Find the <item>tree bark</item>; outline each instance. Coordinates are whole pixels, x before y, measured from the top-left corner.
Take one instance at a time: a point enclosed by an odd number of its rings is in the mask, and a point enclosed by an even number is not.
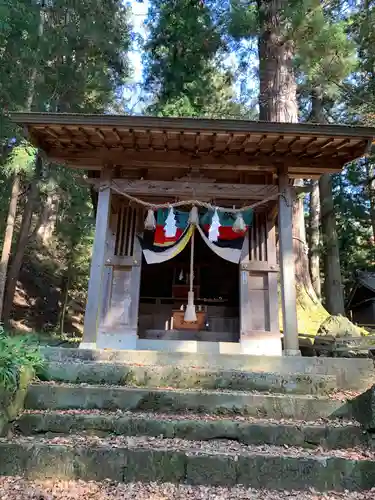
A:
[[[258,6],[260,33],[258,41],[259,64],[260,91],[259,96],[260,120],[278,122],[298,122],[298,117],[297,89],[293,67],[294,47],[293,41],[285,39],[282,33],[283,19],[282,21],[283,7],[287,5],[286,0],[258,0]]]
[[[312,189],[310,194],[309,211],[310,232],[309,237],[309,260],[312,285],[319,300],[321,297],[321,287],[320,264],[320,204],[319,181],[312,181],[311,184]],[[320,86],[316,86],[312,91],[311,96],[311,108],[310,121],[314,123],[326,123],[327,121],[324,114],[323,107],[323,90]]]
[[[18,173],[15,173],[13,179],[11,194],[4,238],[3,246],[0,265],[0,321],[2,317],[2,315],[5,287],[9,260],[15,224],[16,214],[20,189],[20,178]]]
[[[24,210],[15,253],[8,273],[6,294],[3,309],[3,320],[5,325],[9,327],[9,321],[19,273],[21,268],[26,247],[29,238],[29,234],[32,218],[39,193],[39,181],[42,173],[43,165],[41,156],[38,153],[36,160],[35,171],[33,179],[30,185],[27,201]]]
[[[293,66],[294,50],[293,41],[285,39],[282,32],[283,21],[282,16],[283,9],[286,4],[285,0],[258,0],[259,19],[261,29],[258,43],[259,59],[260,92],[259,96],[260,120],[278,122],[298,122],[297,88]],[[309,270],[304,215],[303,199],[299,198],[295,203],[293,209],[293,245],[295,257],[295,265],[296,283],[305,287],[311,295],[313,291]],[[302,185],[298,182],[294,185]]]
[[[320,178],[319,185],[320,206],[322,230],[323,250],[324,286],[325,306],[329,313],[333,315],[338,314],[345,314],[344,300],[339,255],[338,241],[336,227],[336,221],[334,213],[334,205],[332,193],[332,176],[329,174],[325,174]],[[312,92],[312,104],[310,121],[323,124],[327,122],[323,109],[323,91],[318,85]]]
[[[62,288],[62,293],[63,299],[61,309],[59,325],[60,329],[60,334],[63,335],[64,333],[65,318],[66,314],[68,301],[69,297],[69,292],[72,276],[72,252],[70,252],[68,258],[68,265]]]
[[[39,221],[35,231],[38,242],[39,240],[42,244],[47,245],[50,241],[52,236],[55,230],[57,218],[59,199],[57,193],[49,192],[47,198],[42,209]]]
[[[373,235],[373,240],[375,243],[375,172],[374,163],[370,160],[366,158],[366,163],[367,185],[367,189],[370,205],[370,213],[371,223]]]
[[[295,269],[296,283],[299,287],[303,287],[314,301],[316,301],[316,296],[312,284],[309,270],[308,247],[306,237],[306,233],[304,211],[304,195],[297,196],[293,205],[293,248],[295,259]],[[305,184],[301,180],[293,182],[295,186],[302,186]]]
[[[309,216],[309,260],[312,285],[319,300],[321,297],[321,289],[320,266],[320,206],[319,185],[319,181],[311,181],[311,189],[309,207],[310,211]]]
[[[337,241],[336,222],[334,214],[334,207],[332,193],[332,177],[329,173],[321,176],[319,183],[321,207],[322,237],[323,235],[323,263],[325,279],[324,284],[325,306],[329,313],[333,315],[341,314],[345,314],[344,300],[339,257],[339,251]]]

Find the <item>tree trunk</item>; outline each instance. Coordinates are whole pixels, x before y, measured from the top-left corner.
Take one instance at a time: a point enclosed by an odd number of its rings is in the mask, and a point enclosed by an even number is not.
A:
[[[284,38],[282,34],[282,14],[283,8],[287,3],[283,0],[264,1],[258,0],[259,18],[261,27],[258,45],[259,55],[260,95],[259,94],[260,120],[279,122],[298,122],[297,88],[293,66],[294,48],[293,42]],[[314,296],[309,270],[304,215],[303,198],[299,198],[294,205],[293,212],[293,230],[294,238],[293,243],[295,258],[295,269],[297,286],[301,285]],[[302,185],[298,181],[295,185]]]
[[[312,190],[311,190],[309,207],[310,211],[309,215],[310,225],[309,253],[310,269],[312,284],[316,294],[319,299],[321,298],[321,287],[320,264],[320,204],[319,181],[312,181],[311,184]],[[312,91],[311,96],[311,108],[310,121],[314,123],[319,123],[323,124],[327,122],[323,109],[323,91],[320,86],[316,86]]]
[[[68,265],[62,289],[62,298],[63,298],[62,302],[59,325],[60,333],[62,336],[64,333],[65,318],[66,314],[69,295],[69,291],[71,282],[72,274],[72,252],[70,252],[68,259]]]
[[[18,173],[15,173],[13,180],[11,194],[4,238],[3,246],[0,265],[0,319],[1,321],[3,306],[4,296],[7,272],[13,237],[18,200],[20,189],[20,178]]]
[[[39,180],[42,169],[42,159],[38,153],[36,160],[35,172],[34,177],[29,187],[29,192],[27,202],[24,210],[14,258],[12,262],[8,273],[4,278],[6,281],[6,294],[3,303],[3,320],[5,325],[9,326],[9,322],[17,281],[22,264],[26,246],[28,239],[35,202],[39,193]],[[45,2],[42,0],[40,7],[40,13],[37,37],[37,49],[35,52],[35,57],[34,66],[29,81],[28,93],[25,104],[26,111],[31,111],[35,96],[35,90],[38,73],[38,68],[39,46],[43,36],[45,19]]]
[[[332,192],[332,176],[329,174],[324,174],[320,179],[319,184],[320,206],[322,229],[323,251],[323,263],[325,279],[324,286],[325,306],[330,314],[345,314],[343,291],[341,277],[338,242],[336,228],[336,222],[334,212],[334,206]],[[316,86],[312,92],[312,107],[310,121],[323,124],[327,122],[323,110],[323,92],[320,86]]]
[[[58,211],[59,199],[57,193],[53,193],[49,192],[47,198],[43,206],[39,221],[35,231],[36,235],[38,241],[45,245],[49,243],[52,236],[54,232],[56,226],[57,216]]]
[[[310,211],[309,216],[310,225],[309,230],[309,260],[312,285],[319,300],[321,297],[321,289],[320,266],[320,206],[319,185],[319,181],[311,181],[311,190],[309,206]]]
[[[367,189],[370,205],[370,213],[371,223],[373,235],[373,240],[375,243],[375,172],[374,163],[370,160],[366,158],[366,163],[367,185]]]
[[[29,237],[30,228],[35,206],[39,193],[39,182],[42,172],[43,164],[41,156],[38,153],[36,160],[35,171],[33,179],[30,185],[27,201],[23,211],[23,215],[16,248],[14,257],[9,270],[7,280],[7,287],[3,310],[3,320],[5,325],[9,326],[9,321],[19,273],[21,268],[26,247]]]
[[[293,248],[295,259],[295,269],[296,285],[306,290],[312,299],[312,300],[316,301],[316,296],[312,284],[309,270],[308,247],[306,237],[306,233],[304,211],[304,194],[297,196],[293,205]],[[302,187],[304,185],[303,181],[295,181],[294,185]]]
[[[260,91],[259,96],[260,120],[278,122],[298,122],[298,108],[296,90],[297,89],[293,67],[294,45],[291,40],[285,40],[282,34],[283,16],[282,9],[288,3],[284,0],[258,0],[258,6],[260,33],[258,41],[259,64]]]
[[[324,282],[325,305],[330,314],[334,315],[341,314],[345,315],[344,301],[340,267],[339,252],[337,241],[336,223],[334,213],[334,209],[332,193],[332,177],[329,173],[321,176],[319,183],[320,192],[321,210],[322,233],[323,239],[323,252],[324,273],[325,277]]]

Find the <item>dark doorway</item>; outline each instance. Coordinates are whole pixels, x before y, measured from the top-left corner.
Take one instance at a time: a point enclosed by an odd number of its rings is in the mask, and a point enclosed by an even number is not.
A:
[[[239,266],[227,261],[216,255],[206,244],[196,231],[195,237],[194,268],[194,287],[196,308],[202,318],[204,314],[204,322],[198,328],[187,328],[186,332],[180,331],[174,336],[179,338],[190,339],[221,341],[238,341],[239,337]],[[190,241],[183,251],[169,261],[159,264],[148,265],[143,258],[142,266],[140,298],[140,323],[139,332],[141,338],[174,338],[172,332],[178,328],[171,318],[176,318],[176,311],[183,311],[187,304],[187,292],[189,288],[189,276],[191,245]]]

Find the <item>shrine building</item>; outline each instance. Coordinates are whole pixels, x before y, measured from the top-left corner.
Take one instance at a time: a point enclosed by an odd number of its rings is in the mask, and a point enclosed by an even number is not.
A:
[[[345,164],[367,154],[375,134],[375,129],[343,126],[198,119],[71,114],[15,113],[11,118],[23,128],[25,135],[47,160],[87,172],[87,182],[97,190],[96,226],[81,348],[154,350],[267,355],[299,355],[292,227],[292,209],[297,190],[292,183],[297,179],[318,179],[322,174],[339,172]],[[283,340],[279,323],[279,301],[282,306]]]

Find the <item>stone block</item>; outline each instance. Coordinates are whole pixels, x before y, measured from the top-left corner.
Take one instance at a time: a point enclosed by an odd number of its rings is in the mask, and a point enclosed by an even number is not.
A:
[[[234,456],[188,454],[187,457],[186,480],[189,484],[228,486],[234,486],[237,482],[237,465],[238,457]]]

